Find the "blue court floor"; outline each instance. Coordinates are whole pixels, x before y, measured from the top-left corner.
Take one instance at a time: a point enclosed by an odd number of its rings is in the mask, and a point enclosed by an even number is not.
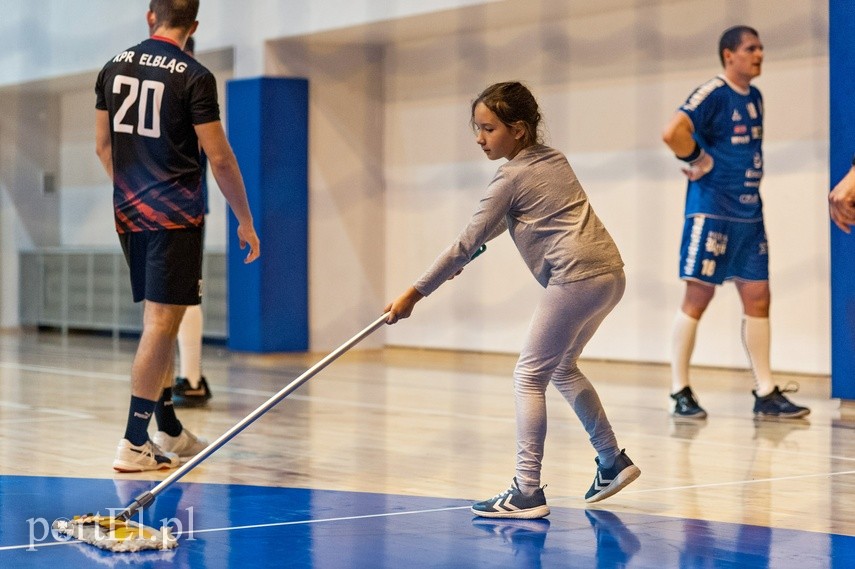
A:
[[[324,569],[445,568],[511,568],[624,567],[669,568],[673,567],[820,568],[842,569],[855,567],[855,537],[640,514],[614,513],[602,508],[581,509],[553,507],[551,515],[545,520],[488,520],[471,516],[468,501],[378,494],[218,484],[180,483],[168,488],[144,513],[144,524],[159,527],[164,519],[181,532],[179,548],[167,552],[111,553],[74,541],[56,541],[46,529],[53,520],[90,512],[109,513],[107,509],[124,507],[138,494],[151,488],[154,482],[50,477],[0,476],[0,568],[84,567],[207,568],[250,567],[279,567]]]

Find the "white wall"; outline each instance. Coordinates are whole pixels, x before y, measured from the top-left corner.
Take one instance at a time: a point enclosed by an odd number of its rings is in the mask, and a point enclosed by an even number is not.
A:
[[[509,79],[525,79],[544,106],[549,143],[567,153],[598,212],[618,242],[627,265],[628,287],[624,300],[591,343],[585,356],[644,361],[666,361],[670,324],[683,290],[676,273],[684,187],[678,164],[659,141],[659,130],[691,89],[720,70],[715,51],[719,33],[734,22],[757,26],[767,49],[764,73],[756,82],[766,95],[766,176],[763,187],[771,249],[773,341],[773,366],[779,370],[828,373],[828,225],[824,199],[827,188],[827,8],[825,3],[796,0],[730,0],[713,3],[697,0],[501,0],[363,0],[273,1],[204,0],[200,14],[199,49],[233,52],[228,68],[237,78],[264,73],[307,76],[310,80],[310,308],[312,349],[327,350],[369,322],[385,302],[414,280],[465,223],[478,196],[499,164],[484,160],[468,129],[468,103],[487,83]],[[108,55],[145,36],[143,15],[148,3],[93,0],[86,2],[0,0],[0,96],[23,82],[48,81],[59,115],[58,148],[50,149],[60,166],[59,238],[62,246],[114,244],[108,191],[91,148],[92,81]],[[368,342],[404,345],[515,352],[540,291],[505,235],[491,244],[489,253],[419,306],[413,319],[379,333]],[[743,367],[745,362],[738,336],[740,306],[731,286],[723,287],[700,327],[696,364]],[[32,219],[13,204],[8,180],[0,179],[6,193],[0,201],[0,230],[25,244]],[[207,244],[225,244],[225,228],[209,231],[220,217],[212,203]],[[13,284],[4,270],[1,309],[6,315]],[[92,80],[65,90],[62,77],[88,75]],[[3,240],[3,262],[8,262],[8,243]]]
[[[69,75],[100,68],[108,58],[147,34],[144,16],[149,4],[148,0],[87,0],[83,2],[70,2],[66,0],[0,0],[0,86]],[[327,30],[492,2],[487,0],[201,0],[197,41],[207,49],[236,47],[236,71],[239,76],[259,75],[264,69],[264,42],[270,39],[299,36]]]
[[[468,128],[468,103],[487,83],[518,78],[527,82],[541,102],[549,131],[548,142],[567,154],[597,211],[617,241],[626,262],[628,288],[624,299],[585,351],[587,357],[666,362],[671,322],[684,290],[676,275],[685,183],[674,160],[659,139],[661,129],[692,88],[720,71],[716,50],[719,32],[736,23],[748,22],[757,27],[766,46],[764,73],[757,81],[766,98],[766,173],[763,188],[771,251],[773,366],[779,370],[827,373],[829,351],[827,210],[827,89],[826,14],[821,3],[759,1],[711,3],[691,0],[609,12],[398,43],[388,49],[386,72],[387,96],[387,289],[390,297],[411,283],[463,226],[498,164],[485,161]],[[391,344],[482,350],[517,351],[540,292],[505,236],[458,278],[418,305],[414,319],[388,331]],[[701,325],[694,363],[742,367],[747,365],[739,337],[740,306],[732,285],[721,289]]]
[[[60,110],[55,97],[25,89],[11,88],[0,93],[0,268],[0,327],[14,327],[18,325],[19,270],[18,251],[26,248],[55,246],[59,244],[58,218],[60,199],[59,193],[45,193],[45,174],[58,175],[59,153],[59,123]]]
[[[312,41],[285,41],[269,45],[266,74],[305,77],[309,78],[309,150],[310,164],[309,227],[310,345],[317,350],[326,350],[337,346],[382,314],[385,298],[385,261],[383,144],[384,136],[383,111],[384,77],[382,48],[371,44],[317,45]],[[381,332],[366,339],[361,347],[381,346],[384,337]]]

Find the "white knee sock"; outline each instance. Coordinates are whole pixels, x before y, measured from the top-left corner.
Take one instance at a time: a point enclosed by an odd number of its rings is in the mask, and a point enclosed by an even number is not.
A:
[[[179,363],[180,369],[179,376],[187,378],[192,388],[198,388],[201,376],[201,362],[203,318],[200,304],[187,307],[178,331]]]
[[[677,393],[689,384],[689,368],[691,356],[695,345],[696,332],[699,321],[685,314],[682,310],[678,311],[673,323],[671,360],[672,380],[672,393]]]
[[[760,397],[771,393],[775,385],[771,375],[770,362],[770,329],[769,318],[752,317],[744,315],[742,323],[742,339],[755,379],[755,390]]]

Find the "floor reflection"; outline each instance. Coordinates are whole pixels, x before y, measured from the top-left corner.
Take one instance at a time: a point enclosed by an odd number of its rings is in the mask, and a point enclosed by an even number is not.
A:
[[[831,558],[835,567],[855,567],[855,537],[767,527],[762,524],[741,524],[623,512],[601,508],[577,509],[553,505],[549,519],[533,520],[473,519],[466,500],[348,492],[217,484],[178,483],[160,495],[144,514],[143,523],[154,526],[165,520],[194,530],[181,536],[178,549],[171,552],[142,552],[133,556],[103,552],[83,543],[59,543],[47,536],[28,551],[28,519],[43,515],[49,520],[89,511],[94,507],[123,506],[154,483],[145,482],[0,475],[0,567],[89,566],[214,569],[251,566],[320,569],[453,568],[458,569],[604,567],[743,567],[758,568],[827,566]],[[760,452],[752,467],[761,476],[767,462]]]

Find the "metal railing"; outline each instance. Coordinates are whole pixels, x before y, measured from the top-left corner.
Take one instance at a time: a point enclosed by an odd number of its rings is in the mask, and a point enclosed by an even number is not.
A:
[[[123,332],[139,332],[142,327],[142,305],[133,303],[127,265],[121,252],[109,250],[57,248],[33,250],[19,253],[20,271],[19,317],[22,326],[41,326],[58,328],[66,334],[70,329],[108,331],[117,336]],[[204,291],[202,306],[204,317],[204,337],[222,339],[227,338],[226,285],[226,260],[224,252],[206,252],[203,267]]]

